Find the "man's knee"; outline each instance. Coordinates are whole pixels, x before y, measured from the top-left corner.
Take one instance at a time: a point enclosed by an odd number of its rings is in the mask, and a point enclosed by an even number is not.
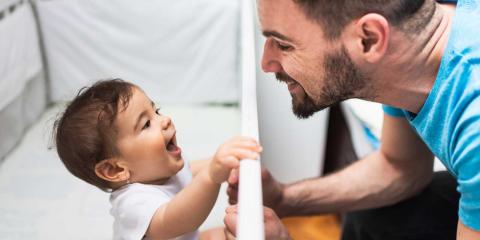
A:
[[[370,210],[365,210],[363,211],[351,212],[343,215],[342,222],[342,240],[376,240],[375,236],[379,235],[381,230],[385,227],[382,220],[380,219],[381,215],[374,211]]]
[[[446,172],[438,172],[434,174],[432,182],[418,195],[398,203],[394,205],[375,209],[365,210],[352,212],[344,215],[343,222],[343,232],[342,239],[347,240],[405,239],[455,239],[459,195],[456,189],[457,184],[454,178]]]

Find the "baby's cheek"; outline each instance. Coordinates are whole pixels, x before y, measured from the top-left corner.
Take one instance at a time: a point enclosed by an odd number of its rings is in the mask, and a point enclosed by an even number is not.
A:
[[[161,137],[161,133],[157,133],[160,134],[160,135],[155,134],[149,138],[148,143],[149,141],[149,145],[154,146],[157,150],[161,150],[166,151],[166,148],[165,139],[164,139]]]

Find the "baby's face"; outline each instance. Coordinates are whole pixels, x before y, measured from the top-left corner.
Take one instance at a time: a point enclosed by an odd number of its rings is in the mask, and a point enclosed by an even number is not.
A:
[[[128,167],[130,172],[130,182],[151,183],[161,183],[181,170],[184,164],[181,154],[181,149],[177,147],[176,138],[176,130],[170,118],[162,115],[158,112],[153,103],[141,89],[134,88],[132,96],[126,109],[118,113],[115,123],[118,130],[117,141],[117,146],[120,152],[122,160],[126,161]]]

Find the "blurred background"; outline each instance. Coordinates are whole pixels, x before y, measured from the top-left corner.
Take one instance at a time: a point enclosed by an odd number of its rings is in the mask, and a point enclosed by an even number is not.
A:
[[[177,139],[184,152],[184,158],[189,161],[211,156],[222,142],[240,133],[241,125],[241,76],[251,75],[241,61],[248,51],[255,51],[256,60],[247,63],[254,65],[257,87],[260,141],[264,148],[261,161],[279,181],[288,182],[319,176],[335,170],[377,148],[382,116],[381,106],[356,100],[346,102],[301,121],[295,118],[291,111],[291,99],[285,86],[274,80],[274,76],[265,74],[259,69],[264,40],[257,26],[251,31],[241,31],[241,11],[251,11],[255,17],[255,0],[249,0],[253,8],[241,9],[240,0],[41,0],[0,0],[0,239],[111,239],[113,218],[109,214],[109,195],[73,177],[60,162],[52,143],[52,124],[67,102],[75,96],[79,89],[101,79],[121,78],[139,85],[174,122],[177,128]],[[285,219],[295,239],[335,239],[339,233],[339,217],[334,215],[313,219]],[[201,229],[222,226],[224,209],[228,205],[224,185],[216,205]],[[255,39],[255,49],[247,49],[241,44],[243,38]]]

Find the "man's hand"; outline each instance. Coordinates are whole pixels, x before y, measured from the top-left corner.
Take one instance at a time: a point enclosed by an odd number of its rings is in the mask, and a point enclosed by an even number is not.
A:
[[[243,159],[259,159],[259,154],[262,150],[262,148],[253,138],[241,137],[236,137],[228,141],[221,145],[212,159],[209,168],[209,175],[213,182],[220,184],[225,181],[226,181],[228,177],[231,170],[239,167],[239,161]]]
[[[264,207],[264,213],[265,235],[265,240],[289,240],[291,239],[286,228],[272,209]],[[224,219],[224,222],[228,232],[236,236],[237,218],[238,217],[237,206],[235,205],[233,206],[229,206],[226,210],[226,215]]]
[[[285,216],[285,212],[280,205],[283,197],[284,184],[277,182],[267,169],[263,168],[261,170],[262,182],[263,200],[263,204],[267,207],[271,208],[275,211],[278,216],[283,217]],[[227,191],[229,198],[229,203],[232,205],[237,203],[238,196],[239,173],[238,169],[234,169],[230,174],[228,181],[229,185]]]

